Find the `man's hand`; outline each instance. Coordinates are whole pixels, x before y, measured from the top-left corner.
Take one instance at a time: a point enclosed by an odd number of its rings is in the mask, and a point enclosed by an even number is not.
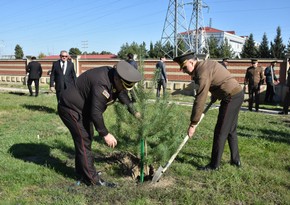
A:
[[[104,139],[106,143],[108,146],[113,148],[117,145],[117,141],[113,135],[109,133],[105,136],[104,135]]]
[[[137,119],[141,119],[141,113],[140,112],[136,112],[134,115]]]
[[[50,87],[50,91],[53,92],[55,92],[55,88],[54,87]]]
[[[189,127],[187,133],[190,139],[191,137],[192,139],[192,137],[194,134],[196,129],[196,125],[189,125]]]

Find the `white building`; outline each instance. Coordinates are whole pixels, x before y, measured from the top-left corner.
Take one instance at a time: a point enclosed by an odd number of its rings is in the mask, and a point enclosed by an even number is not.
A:
[[[234,56],[236,56],[240,57],[240,54],[242,50],[244,44],[247,38],[246,36],[239,36],[235,34],[235,31],[224,31],[220,30],[210,27],[199,28],[199,39],[198,52],[201,49],[205,48],[206,42],[208,42],[209,38],[212,36],[217,39],[218,43],[218,47],[219,46],[227,39],[228,42],[230,46],[231,46],[234,53]],[[192,39],[191,40],[193,47],[192,51],[193,50],[197,51],[196,50],[195,47],[195,41],[194,39],[195,35],[191,35],[193,33],[195,33],[194,29],[193,31],[190,31],[190,35]],[[182,35],[187,33],[183,32]]]

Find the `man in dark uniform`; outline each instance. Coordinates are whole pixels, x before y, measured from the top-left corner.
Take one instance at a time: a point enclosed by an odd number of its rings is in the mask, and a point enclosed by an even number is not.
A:
[[[42,67],[40,63],[36,61],[36,57],[33,56],[31,59],[32,60],[28,65],[26,69],[27,75],[28,73],[28,79],[27,83],[30,94],[31,97],[33,94],[32,88],[31,86],[33,81],[35,85],[35,97],[37,97],[39,93],[39,79],[41,78],[42,74]]]
[[[252,66],[248,67],[246,72],[244,82],[245,90],[247,85],[248,85],[249,100],[248,104],[248,108],[251,112],[252,111],[254,99],[255,99],[255,109],[257,113],[259,110],[260,89],[260,87],[264,82],[264,77],[263,68],[260,66],[258,66],[258,62],[256,59],[252,59]]]
[[[231,164],[238,167],[241,166],[238,146],[237,131],[238,114],[244,98],[244,93],[242,88],[239,84],[233,77],[228,70],[224,68],[221,64],[215,61],[206,60],[204,61],[199,61],[193,53],[189,53],[172,59],[179,64],[182,71],[193,77],[199,86],[195,98],[192,110],[189,126],[187,132],[188,136],[191,138],[195,132],[197,124],[200,120],[208,95],[209,90],[212,94],[212,98],[221,100],[218,117],[214,132],[213,147],[212,146],[211,162],[204,167],[198,168],[201,170],[215,170],[219,168],[225,144],[227,139],[229,144],[231,153]]]
[[[100,178],[94,166],[94,157],[92,153],[91,148],[93,137],[93,124],[101,137],[103,137],[108,146],[113,148],[117,145],[117,141],[113,135],[108,131],[104,123],[103,114],[109,104],[114,102],[118,98],[120,102],[126,105],[129,112],[139,119],[140,117],[140,113],[135,111],[129,98],[127,93],[127,89],[131,89],[135,83],[141,80],[141,73],[125,61],[120,61],[114,68],[106,66],[94,68],[83,73],[77,78],[76,85],[65,90],[62,93],[58,107],[59,116],[70,131],[74,141],[75,151],[75,167],[78,180],[83,182],[88,185],[94,185],[114,187],[115,184],[106,182]]]

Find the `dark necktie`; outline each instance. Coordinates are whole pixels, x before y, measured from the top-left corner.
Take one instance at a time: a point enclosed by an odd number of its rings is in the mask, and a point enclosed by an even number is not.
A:
[[[62,68],[61,66],[62,71],[64,71],[65,63],[63,60],[62,64]]]

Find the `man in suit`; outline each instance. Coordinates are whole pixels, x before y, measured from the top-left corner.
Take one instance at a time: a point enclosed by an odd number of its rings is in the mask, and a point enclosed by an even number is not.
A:
[[[165,96],[166,92],[167,82],[166,65],[165,66],[166,57],[161,55],[160,60],[156,65],[156,68],[158,73],[157,80],[157,90],[156,94],[157,98],[161,98],[160,97],[161,86],[163,89],[163,96]]]
[[[36,57],[33,56],[31,59],[32,60],[28,65],[26,69],[26,73],[28,74],[28,79],[27,83],[30,94],[31,97],[33,94],[32,88],[31,86],[33,81],[35,85],[35,97],[37,97],[39,93],[39,79],[41,78],[42,74],[42,68],[40,63],[36,61]]]
[[[137,70],[138,70],[138,66],[136,61],[134,59],[134,55],[132,53],[128,53],[126,62],[127,62],[131,65]],[[132,88],[132,89],[128,91],[131,97],[131,100],[134,104],[136,101],[136,96],[134,90],[134,88]]]
[[[67,52],[68,51],[61,51],[60,54],[60,58],[58,61],[54,62],[52,68],[50,76],[50,90],[52,91],[56,90],[57,101],[59,101],[61,93],[64,90],[71,86],[75,85],[76,78],[76,74],[74,68],[74,64],[70,61],[68,59],[69,56]]]

